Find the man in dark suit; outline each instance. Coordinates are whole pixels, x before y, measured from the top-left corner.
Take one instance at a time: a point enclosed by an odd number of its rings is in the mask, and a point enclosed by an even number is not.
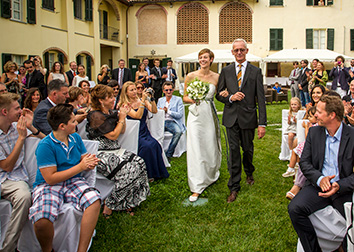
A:
[[[230,177],[228,184],[231,193],[226,201],[230,203],[235,200],[240,189],[241,174],[242,168],[241,162],[240,145],[242,146],[243,152],[243,162],[244,170],[247,176],[246,182],[251,185],[254,183],[253,173],[255,169],[252,163],[254,146],[253,145],[255,130],[258,126],[258,138],[262,138],[265,134],[266,116],[265,97],[261,69],[257,68],[246,61],[246,55],[248,51],[246,40],[241,39],[237,39],[233,42],[232,49],[232,53],[237,61],[222,69],[218,83],[218,90],[216,95],[216,99],[224,103],[223,124],[226,128],[230,151],[228,166]],[[258,101],[259,119],[257,121],[257,103]]]
[[[321,98],[316,107],[316,117],[320,126],[310,128],[302,154],[300,162],[301,169],[307,180],[304,187],[291,202],[288,207],[289,216],[302,244],[304,251],[321,251],[314,228],[308,216],[317,211],[331,205],[339,211],[344,217],[344,203],[352,200],[354,185],[354,175],[353,171],[354,157],[354,129],[342,123],[343,120],[344,108],[343,104],[339,97],[324,95]]]
[[[167,76],[165,80],[167,81],[171,81],[174,85],[175,83],[176,78],[177,80],[177,75],[175,69],[173,68],[172,67],[173,62],[170,58],[167,62],[167,67],[163,67],[163,72],[165,72]]]
[[[69,86],[72,86],[72,82],[74,78],[78,73],[77,72],[77,63],[74,61],[73,61],[69,63],[70,70],[66,72],[67,78],[68,76]]]
[[[311,100],[309,94],[308,85],[309,83],[308,82],[310,69],[308,67],[308,60],[305,59],[301,61],[301,67],[300,74],[298,82],[298,85],[300,93],[300,97],[302,105],[304,108]]]
[[[131,70],[127,68],[125,68],[125,61],[122,59],[120,59],[118,64],[119,66],[119,67],[113,70],[112,73],[112,79],[113,79],[117,80],[120,88],[121,89],[124,83],[128,81],[133,81]]]
[[[47,95],[47,91],[46,86],[44,81],[44,77],[42,73],[34,68],[34,64],[33,61],[27,60],[24,63],[24,65],[27,71],[26,78],[26,88],[28,89],[34,87],[40,88],[39,89],[40,91],[43,98],[44,96],[44,99]]]
[[[350,77],[348,69],[344,66],[344,61],[345,61],[343,56],[337,56],[334,63],[334,66],[330,72],[329,77],[333,77],[332,85],[331,89],[337,92],[342,97],[346,95],[349,89],[348,80]]]
[[[161,68],[160,67],[160,60],[158,59],[154,59],[153,64],[154,62],[154,66],[151,70],[151,74],[155,76],[152,77],[152,87],[154,90],[155,91],[154,96],[155,100],[158,100],[161,96],[162,98],[162,85],[165,81],[166,76],[167,78],[166,70],[164,70]]]
[[[48,97],[40,102],[36,109],[34,113],[33,126],[42,132],[47,136],[52,130],[47,120],[47,114],[50,108],[54,107],[58,104],[65,103],[66,99],[69,98],[68,85],[64,82],[58,79],[56,79],[51,81],[48,85]]]

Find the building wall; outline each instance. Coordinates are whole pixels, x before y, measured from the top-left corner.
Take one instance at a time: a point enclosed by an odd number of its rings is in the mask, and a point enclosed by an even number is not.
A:
[[[253,13],[253,41],[249,45],[250,53],[262,57],[266,57],[276,52],[269,50],[269,29],[274,28],[283,28],[283,49],[289,49],[296,48],[301,49],[306,48],[306,28],[321,29],[334,28],[334,51],[343,54],[354,57],[354,51],[350,51],[350,29],[354,29],[354,23],[350,22],[351,18],[351,11],[354,7],[354,1],[350,0],[334,0],[333,6],[306,6],[306,0],[284,0],[284,6],[269,6],[269,0],[259,0],[258,2],[251,0],[239,1],[245,3],[249,6]],[[180,7],[189,2],[184,2],[164,3],[158,4],[167,14],[167,44],[158,43],[146,45],[139,43],[139,25],[137,15],[142,8],[147,9],[146,4],[136,4],[129,8],[128,14],[129,36],[129,58],[140,58],[150,56],[150,58],[159,57],[159,58],[168,57],[174,58],[200,50],[206,47],[213,49],[231,49],[231,44],[219,44],[219,13],[227,1],[218,1],[212,2],[202,1],[201,3],[209,10],[209,43],[205,44],[185,44],[181,45],[177,44],[177,14]],[[281,72],[285,75],[292,69],[288,67],[286,71]],[[151,27],[158,25],[151,23]],[[155,55],[150,54],[154,51]],[[152,32],[151,36],[155,36]]]

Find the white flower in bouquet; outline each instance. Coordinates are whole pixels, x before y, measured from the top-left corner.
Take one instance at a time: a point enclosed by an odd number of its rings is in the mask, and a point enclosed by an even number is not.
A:
[[[189,98],[195,101],[196,105],[199,105],[201,101],[205,100],[206,96],[209,91],[209,83],[204,82],[200,80],[197,78],[195,78],[195,79],[188,83],[186,91]]]

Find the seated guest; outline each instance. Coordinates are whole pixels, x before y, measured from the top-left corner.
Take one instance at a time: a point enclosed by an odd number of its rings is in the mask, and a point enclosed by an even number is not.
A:
[[[0,94],[3,94],[8,93],[6,86],[6,85],[0,82]]]
[[[69,104],[61,104],[50,109],[48,113],[48,121],[53,131],[38,144],[36,153],[38,168],[34,185],[33,198],[33,204],[30,210],[29,217],[33,224],[36,235],[43,251],[52,251],[52,243],[54,235],[54,229],[53,224],[62,208],[64,203],[70,203],[78,210],[83,212],[80,231],[80,238],[77,251],[87,251],[93,233],[96,225],[100,210],[100,195],[98,191],[90,186],[86,180],[82,177],[81,172],[94,169],[99,160],[94,154],[87,153],[86,149],[80,136],[74,132],[77,124],[73,111],[73,107]]]
[[[126,116],[130,109],[130,106],[122,106],[119,112],[112,111],[114,104],[113,89],[108,86],[99,84],[94,87],[91,92],[92,100],[92,110],[87,117],[88,122],[86,129],[88,133],[88,138],[99,141],[99,152],[97,156],[101,159],[97,167],[97,171],[110,180],[114,181],[115,185],[110,195],[106,198],[103,212],[103,216],[108,219],[111,215],[113,210],[124,210],[131,215],[134,215],[133,208],[139,206],[141,202],[145,201],[150,192],[144,160],[140,157],[128,151],[121,148],[118,139],[119,135],[124,133],[126,125],[125,122]]]
[[[119,85],[117,80],[116,80],[113,79],[108,82],[108,86],[110,86],[113,90],[113,96],[115,97],[114,110],[118,110],[119,99],[120,95],[120,90]]]
[[[110,79],[109,74],[110,70],[109,66],[105,64],[106,65],[102,65],[101,69],[100,67],[100,72],[97,77],[97,82],[98,84],[102,84],[107,85]]]
[[[26,98],[24,102],[24,108],[27,108],[34,112],[35,110],[39,104],[41,100],[41,95],[38,88],[30,88],[27,93],[26,96]]]
[[[167,157],[170,158],[172,157],[179,140],[186,128],[184,124],[183,125],[184,107],[183,102],[181,97],[174,96],[173,93],[174,89],[174,85],[171,81],[166,81],[162,87],[163,92],[166,96],[159,98],[157,105],[158,108],[165,111],[165,130],[171,133],[173,136],[167,151],[166,154]]]
[[[82,80],[87,80],[87,81],[89,80],[88,76],[86,76],[85,66],[83,65],[79,65],[77,69],[78,69],[78,75],[76,75],[73,79],[72,86],[76,86],[77,87]]]
[[[3,246],[1,251],[15,251],[21,231],[28,217],[28,210],[31,205],[31,195],[29,186],[27,183],[29,179],[27,173],[24,161],[24,143],[27,136],[31,134],[41,138],[45,136],[32,126],[33,113],[26,108],[22,111],[18,102],[19,95],[12,93],[0,94],[0,173],[1,197],[10,201],[12,206],[11,218],[6,233],[0,235],[5,235]]]
[[[282,90],[281,87],[278,82],[275,82],[273,89],[276,90],[278,94],[282,94],[284,92],[280,91]]]
[[[137,81],[135,82],[137,90],[137,95],[140,100],[141,100],[144,92],[145,88],[144,84],[140,81]]]
[[[351,99],[351,103],[354,104],[354,80],[352,80],[349,84],[349,90],[348,95]]]
[[[51,80],[58,79],[68,84],[69,85],[68,77],[67,76],[65,72],[64,73],[64,68],[61,62],[57,61],[58,62],[54,62],[54,65],[53,63],[52,68],[47,80],[47,82],[48,84]]]
[[[65,103],[66,99],[69,98],[68,91],[68,85],[60,80],[56,79],[51,81],[48,86],[48,97],[44,100],[42,100],[36,109],[34,113],[34,125],[35,127],[46,135],[48,135],[52,130],[47,120],[47,114],[50,108],[62,103]]]
[[[137,97],[137,91],[135,83],[129,81],[123,84],[120,100],[119,106],[125,106],[129,105],[132,109],[128,112],[128,119],[140,120],[139,134],[138,151],[138,155],[143,158],[146,164],[147,169],[148,177],[151,181],[158,178],[166,178],[170,176],[165,166],[162,156],[162,150],[161,146],[156,139],[152,137],[146,123],[147,116],[149,111],[153,113],[157,113],[157,107],[154,98],[150,92],[149,94],[147,89],[144,93],[141,100]],[[151,102],[147,99],[149,98]]]
[[[354,129],[342,123],[344,111],[344,107],[342,102],[338,97],[323,95],[317,105],[315,115],[320,126],[310,128],[307,136],[305,145],[301,156],[300,165],[302,171],[307,180],[304,187],[294,198],[290,203],[288,207],[289,216],[302,244],[304,251],[321,251],[315,230],[308,216],[313,213],[330,205],[337,209],[345,219],[343,203],[347,202],[351,202],[354,188],[354,175],[353,171],[354,155]]]
[[[84,91],[84,95],[83,95],[85,99],[85,101],[82,105],[82,107],[89,107],[91,103],[90,92],[90,82],[89,84],[88,80],[82,80],[79,84],[78,86]]]
[[[351,101],[352,101],[350,96],[348,95],[347,95],[343,97],[342,100],[344,107],[344,118],[343,122],[347,124],[348,125],[353,126],[354,124],[353,111],[353,107]]]
[[[67,100],[68,104],[72,105],[74,108],[75,119],[76,119],[78,123],[80,123],[87,117],[86,108],[82,108],[82,104],[84,104],[85,100],[84,96],[84,92],[81,88],[77,87],[71,86],[68,91],[69,93],[69,97]]]

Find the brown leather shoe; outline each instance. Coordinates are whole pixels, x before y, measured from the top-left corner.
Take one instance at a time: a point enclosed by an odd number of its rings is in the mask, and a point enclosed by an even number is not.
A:
[[[252,185],[253,185],[255,181],[254,180],[253,176],[251,175],[252,176],[247,176],[246,180],[247,184]]]
[[[238,193],[237,191],[231,191],[231,192],[227,199],[227,203],[230,203],[236,200]]]

